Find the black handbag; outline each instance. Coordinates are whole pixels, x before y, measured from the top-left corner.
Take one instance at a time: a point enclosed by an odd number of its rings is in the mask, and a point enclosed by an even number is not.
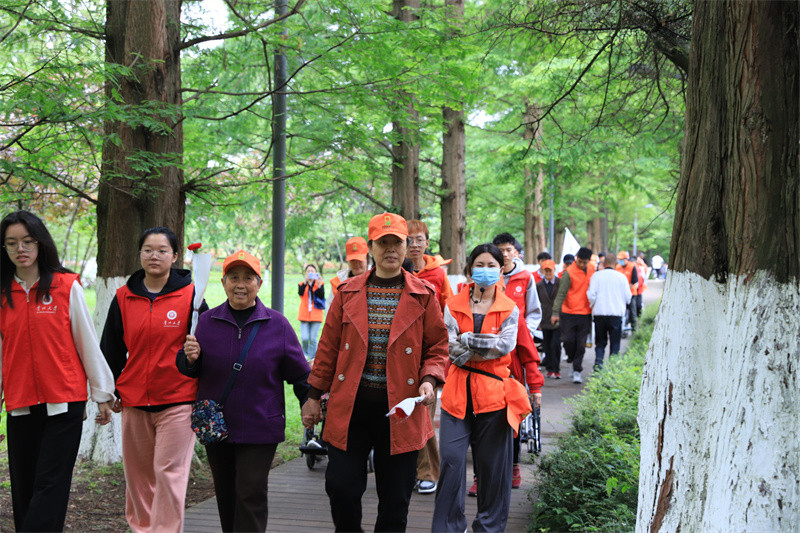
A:
[[[191,416],[191,426],[201,444],[206,445],[217,443],[222,441],[228,437],[228,429],[223,414],[224,404],[231,390],[261,323],[256,322],[237,361],[233,366],[224,390],[218,402],[210,399],[196,400],[193,404],[193,410]]]

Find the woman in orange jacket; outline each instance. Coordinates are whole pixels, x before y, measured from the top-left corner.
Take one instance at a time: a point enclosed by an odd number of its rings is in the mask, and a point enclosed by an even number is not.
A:
[[[450,367],[441,396],[440,443],[441,469],[432,525],[432,531],[465,531],[467,527],[465,512],[466,449],[472,443],[478,482],[478,513],[471,524],[474,531],[505,531],[509,511],[513,454],[513,435],[518,432],[519,424],[532,408],[524,386],[510,376],[511,351],[515,348],[518,336],[519,310],[514,301],[498,289],[503,258],[497,246],[488,243],[477,246],[468,257],[467,266],[473,284],[446,302],[445,318],[450,344]]]
[[[323,437],[328,444],[328,467],[326,473],[326,490],[336,531],[361,531],[361,500],[367,484],[366,464],[370,449],[374,449],[375,478],[379,501],[375,531],[405,531],[408,508],[416,474],[417,453],[434,433],[427,408],[415,407],[408,418],[386,417],[389,408],[410,397],[418,397],[426,406],[435,401],[434,387],[443,381],[448,339],[440,308],[432,288],[402,268],[408,233],[405,219],[397,215],[386,213],[372,218],[369,225],[369,248],[374,260],[374,269],[343,282],[330,307],[320,341],[316,360],[308,380],[311,389],[302,410],[303,424],[309,428],[318,422],[320,415],[320,397],[325,391],[330,393]]]
[[[304,280],[298,284],[298,293],[301,298],[298,314],[298,319],[301,325],[301,343],[306,359],[311,362],[315,357],[317,348],[317,338],[323,319],[325,304],[324,283],[317,271],[316,265],[308,264],[304,267],[305,275]]]

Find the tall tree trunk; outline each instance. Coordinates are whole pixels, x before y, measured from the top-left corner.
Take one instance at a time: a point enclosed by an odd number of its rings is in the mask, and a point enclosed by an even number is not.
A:
[[[799,455],[797,451],[800,350],[800,292],[797,281],[800,274],[800,55],[798,51],[799,2],[766,2],[759,0],[720,0],[695,3],[687,101],[685,146],[670,256],[671,267],[644,375],[639,410],[642,445],[637,531],[777,531],[795,529],[800,522]]]
[[[182,264],[185,203],[184,182],[181,160],[183,145],[182,127],[179,115],[181,81],[179,44],[180,38],[180,0],[106,0],[106,62],[110,65],[120,65],[130,70],[130,74],[106,80],[106,97],[118,99],[118,104],[150,107],[149,121],[109,121],[103,126],[108,140],[104,143],[97,209],[98,251],[97,304],[94,319],[99,331],[103,326],[108,307],[116,289],[138,268],[137,241],[143,229],[155,226],[169,226],[179,237],[178,264]],[[94,432],[95,424],[86,424],[80,454],[101,462],[118,461],[121,455],[117,422]]]
[[[524,169],[524,243],[523,247],[526,263],[533,263],[537,254],[546,248],[544,224],[544,198],[543,193],[544,171],[541,165],[530,165],[526,163]],[[541,125],[538,121],[542,112],[536,103],[529,103],[526,98],[524,118],[525,127],[522,138],[531,143],[531,150],[540,149],[542,132]]]
[[[416,219],[420,218],[419,203],[419,153],[420,149],[418,137],[419,127],[419,113],[414,106],[413,96],[405,91],[397,90],[396,117],[393,122],[392,167],[391,171],[392,183],[392,204],[401,216],[407,219]],[[393,16],[399,20],[409,23],[418,18],[417,12],[420,6],[420,0],[393,0]]]
[[[465,134],[464,113],[462,109],[455,110],[446,106],[442,108],[444,129],[442,142],[443,148],[441,175],[442,183],[440,251],[443,257],[452,259],[448,270],[451,275],[461,274],[466,264],[466,215]],[[464,0],[446,0],[446,4],[451,11],[453,16],[463,20],[464,8]]]

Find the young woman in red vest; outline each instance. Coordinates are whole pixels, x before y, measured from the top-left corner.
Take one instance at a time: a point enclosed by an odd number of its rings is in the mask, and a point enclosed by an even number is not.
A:
[[[441,469],[431,531],[466,531],[465,500],[466,455],[468,446],[472,445],[478,484],[478,513],[472,523],[473,531],[504,531],[508,518],[512,480],[513,438],[522,420],[532,407],[524,386],[510,376],[511,351],[516,347],[520,312],[514,301],[497,288],[504,258],[496,245],[487,243],[477,246],[466,261],[473,284],[447,301],[444,316],[450,342],[450,366],[441,397],[440,442]]]
[[[311,362],[316,356],[318,334],[323,320],[324,310],[324,305],[318,307],[315,303],[314,299],[325,300],[324,283],[317,271],[316,265],[308,264],[304,267],[305,275],[304,280],[298,284],[298,293],[301,298],[298,314],[298,319],[301,324],[301,343],[306,359]]]
[[[40,219],[27,211],[17,211],[6,216],[0,225],[3,247],[0,257],[0,392],[0,406],[4,400],[7,412],[8,451],[14,521],[16,531],[63,531],[73,470],[78,451],[87,396],[87,378],[91,388],[92,399],[99,404],[98,424],[106,424],[110,421],[114,387],[113,378],[100,350],[91,317],[78,276],[61,266],[54,240]]]
[[[102,348],[114,376],[119,399],[116,408],[122,411],[122,440],[123,462],[126,480],[126,518],[132,532],[182,531],[186,490],[195,438],[191,426],[190,416],[197,389],[196,380],[180,374],[176,366],[176,356],[189,331],[194,290],[189,270],[171,268],[177,259],[178,239],[170,229],[163,227],[147,229],[139,240],[139,255],[142,269],[134,273],[118,291],[111,304],[101,342]]]

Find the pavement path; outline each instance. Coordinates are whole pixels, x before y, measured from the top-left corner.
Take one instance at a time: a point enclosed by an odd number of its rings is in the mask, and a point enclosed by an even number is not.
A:
[[[274,468],[269,475],[269,532],[329,531],[333,529],[328,500],[324,487],[326,459],[316,464],[313,470],[307,467],[305,459],[301,457]],[[570,377],[571,367],[562,361],[562,380],[546,380],[543,390],[542,417],[542,445],[543,453],[553,449],[554,439],[569,431],[572,406],[566,400],[578,394],[584,385],[573,384]],[[528,496],[535,485],[536,465],[523,446],[521,467],[523,480],[521,489],[513,490],[507,532],[525,532],[530,521],[531,503]],[[184,531],[188,533],[219,533],[220,529],[215,499],[211,498],[187,510]],[[411,500],[407,531],[412,532],[429,532],[432,520],[434,494],[421,495],[414,492]],[[363,529],[368,532],[374,529],[377,507],[374,475],[370,474],[363,500]],[[643,304],[648,305],[661,297],[664,282],[650,280]],[[587,348],[584,360],[584,384],[590,376],[594,360],[594,348]],[[466,514],[469,524],[475,515],[477,499],[467,497]],[[469,484],[471,484],[471,466],[468,467]],[[626,349],[628,340],[623,340],[622,351]]]

